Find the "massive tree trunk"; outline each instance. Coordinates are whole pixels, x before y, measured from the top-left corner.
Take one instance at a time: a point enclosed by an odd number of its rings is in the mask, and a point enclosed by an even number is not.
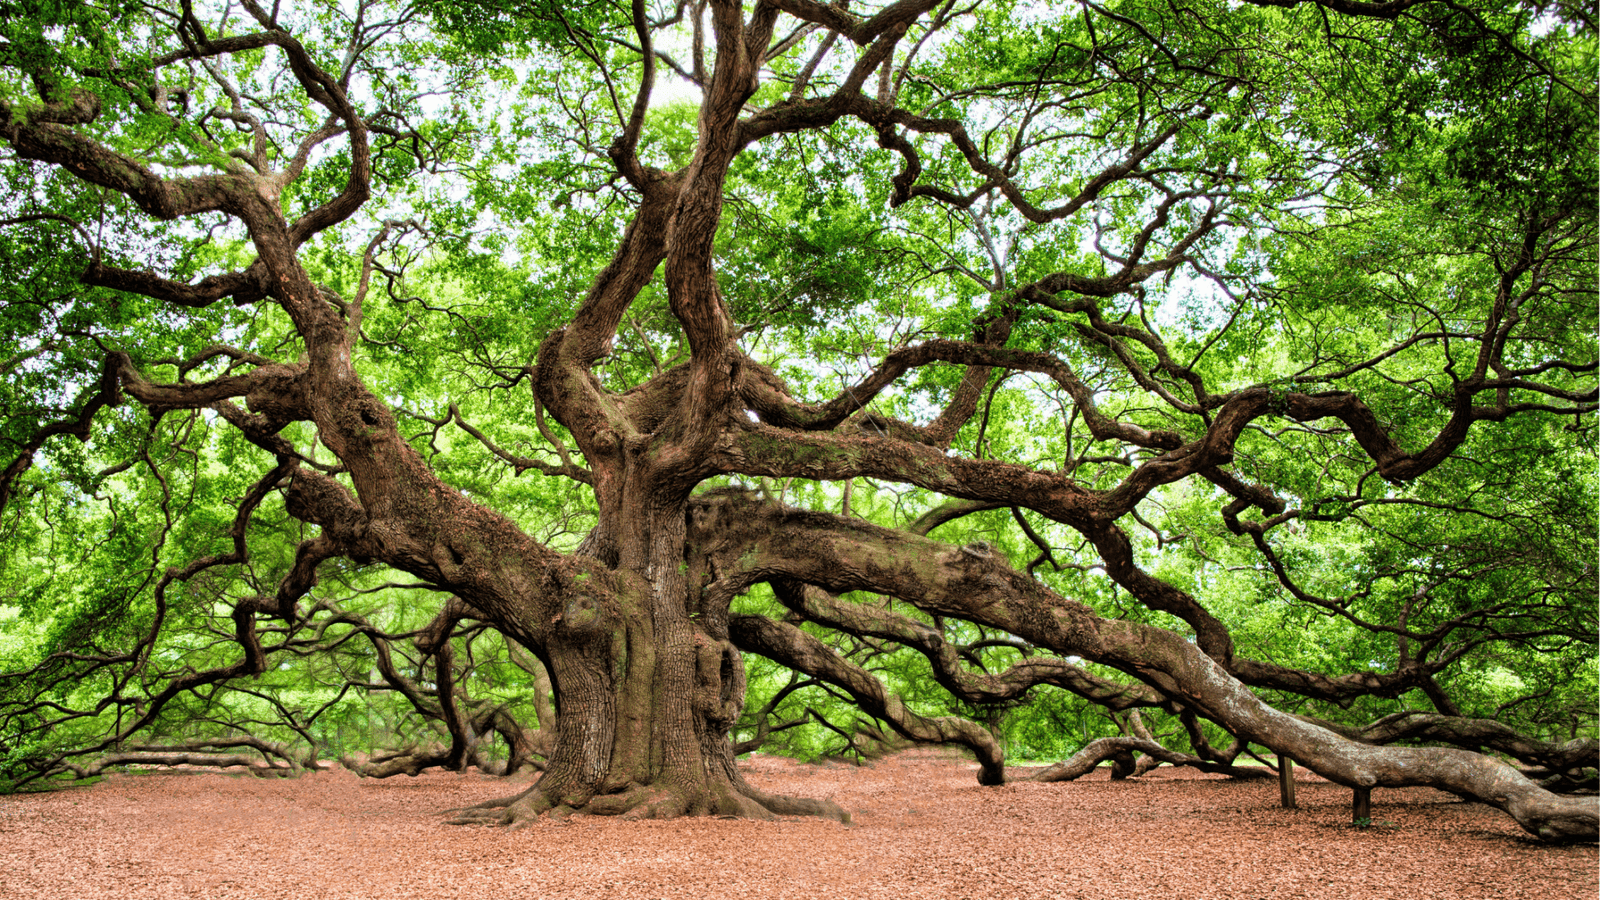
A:
[[[848,814],[831,802],[770,795],[748,785],[738,772],[729,733],[743,709],[745,697],[744,663],[729,637],[727,604],[706,604],[692,586],[685,548],[687,499],[666,497],[641,485],[604,505],[618,510],[617,519],[603,522],[587,545],[603,549],[614,574],[614,591],[602,599],[583,594],[551,616],[537,647],[549,670],[557,701],[558,738],[541,780],[522,795],[470,811],[460,820],[517,823],[546,812],[559,816],[576,811],[652,818],[685,815],[727,815],[767,819],[777,814],[815,814],[847,822]]]
[[[535,388],[545,406],[571,431],[592,467],[599,522],[580,553],[590,566],[607,570],[610,590],[603,595],[583,594],[533,630],[558,696],[558,741],[543,779],[504,814],[511,819],[548,810],[656,816],[711,813],[761,817],[787,811],[846,818],[832,803],[770,797],[744,783],[736,768],[728,733],[744,705],[744,665],[728,634],[727,602],[703,604],[686,548],[690,492],[707,474],[706,453],[735,413],[730,403],[740,371],[733,343],[736,333],[718,288],[712,261],[728,163],[740,148],[735,126],[745,100],[755,92],[760,50],[769,38],[777,10],[766,7],[746,23],[737,5],[716,4],[712,14],[719,36],[716,67],[699,120],[699,142],[692,163],[674,175],[643,167],[631,156],[651,81],[648,67],[633,120],[612,150],[621,170],[642,194],[641,206],[610,265],[599,275],[570,327],[546,340],[540,350]],[[689,364],[621,398],[602,389],[590,368],[608,349],[622,314],[662,266],[670,304],[693,352]]]
[[[835,804],[767,796],[741,779],[728,735],[745,702],[740,644],[849,691],[860,705],[915,739],[961,741],[977,751],[985,784],[1004,780],[999,747],[977,725],[922,717],[787,620],[729,617],[735,595],[770,582],[792,614],[919,650],[953,692],[994,700],[1049,680],[1109,704],[1147,702],[1146,689],[1354,789],[1426,784],[1495,804],[1547,841],[1595,839],[1600,803],[1551,795],[1497,760],[1461,749],[1373,747],[1267,706],[1250,686],[1330,700],[1395,695],[1430,682],[1429,662],[1405,654],[1395,672],[1322,676],[1249,659],[1237,653],[1228,626],[1196,597],[1145,570],[1122,524],[1160,489],[1186,479],[1211,483],[1229,499],[1220,516],[1232,532],[1258,537],[1291,519],[1287,502],[1231,470],[1241,436],[1273,417],[1347,444],[1338,455],[1366,454],[1374,473],[1397,483],[1418,478],[1452,456],[1479,424],[1531,413],[1593,414],[1596,392],[1587,384],[1529,381],[1544,372],[1593,373],[1594,362],[1554,360],[1514,373],[1506,340],[1554,267],[1589,237],[1548,239],[1549,223],[1530,223],[1483,305],[1450,339],[1479,346],[1471,373],[1449,362],[1437,431],[1422,450],[1409,451],[1358,394],[1319,386],[1375,366],[1425,337],[1418,333],[1360,363],[1324,358],[1292,377],[1212,394],[1195,362],[1184,366],[1140,309],[1113,310],[1112,299],[1192,263],[1220,226],[1249,227],[1232,166],[1174,169],[1191,187],[1162,187],[1164,147],[1205,142],[1216,112],[1242,85],[1232,76],[1197,81],[1138,116],[1137,127],[1048,190],[1021,177],[1017,158],[985,159],[995,136],[899,107],[891,84],[915,53],[900,40],[936,3],[903,0],[864,20],[830,4],[709,1],[712,45],[692,158],[673,173],[646,166],[637,153],[655,67],[646,3],[633,3],[641,80],[609,157],[636,210],[616,249],[565,326],[542,338],[532,371],[510,366],[577,446],[583,465],[546,431],[563,464],[515,463],[591,484],[598,523],[579,549],[563,554],[438,475],[402,433],[387,389],[369,387],[353,362],[362,348],[361,295],[345,301],[314,282],[298,252],[312,237],[353,215],[367,200],[373,175],[366,117],[344,93],[350,72],[330,73],[267,11],[245,2],[259,33],[212,40],[195,24],[164,65],[274,47],[325,121],[289,160],[272,154],[263,123],[254,150],[216,148],[217,172],[191,178],[98,141],[101,97],[35,76],[39,101],[0,107],[0,137],[21,157],[44,161],[127,199],[155,219],[221,215],[242,222],[258,258],[243,269],[188,284],[93,262],[82,280],[187,307],[275,302],[304,347],[293,364],[224,348],[233,365],[212,380],[152,383],[125,353],[108,350],[105,378],[72,433],[124,391],[153,412],[211,409],[275,459],[234,524],[234,549],[190,568],[243,562],[248,511],[283,484],[288,514],[320,530],[302,543],[274,598],[247,597],[232,612],[245,657],[236,665],[174,680],[129,729],[151,722],[174,693],[265,669],[255,616],[271,613],[300,626],[299,600],[317,585],[319,564],[336,558],[383,563],[457,597],[464,610],[535,652],[548,670],[556,701],[556,738],[542,778],[524,794],[466,812],[463,820],[521,823],[541,814],[846,816]],[[824,129],[849,117],[868,127],[902,169],[890,180],[892,205],[924,201],[967,212],[1003,198],[1030,227],[1078,217],[1075,227],[1100,232],[1105,199],[1150,214],[1083,270],[1050,271],[1019,287],[1011,280],[1036,266],[1001,264],[982,292],[993,300],[966,340],[942,336],[897,347],[831,401],[807,402],[744,352],[717,280],[717,243],[729,165],[747,145],[779,134]],[[962,510],[1010,508],[1025,531],[1024,510],[1070,529],[1097,554],[1106,577],[1147,609],[1175,616],[1193,635],[1101,616],[1013,568],[985,542],[955,547],[927,538],[929,526],[895,530],[731,490],[695,496],[697,487],[718,476],[881,480],[957,501]],[[1036,374],[1072,406],[1062,469],[951,450],[995,371]],[[852,590],[896,599],[931,615],[1001,630],[1034,649],[1096,661],[1141,682],[1137,690],[1074,675],[1063,658],[1013,679],[963,672],[938,627],[888,611],[857,615],[836,597]],[[688,361],[621,391],[597,374],[630,310],[658,276]],[[795,76],[788,98],[751,111],[781,9],[801,23],[794,40],[820,27],[861,50],[809,89],[810,65]],[[909,372],[938,363],[965,367],[940,413],[926,425],[890,420],[868,406]],[[348,143],[349,179],[335,196],[290,221],[283,195],[321,143]],[[1102,365],[1125,368],[1125,389],[1086,381],[1054,329],[1032,334],[1026,351],[1006,346],[1028,314],[1068,322]],[[1126,476],[1074,475],[1073,428],[1110,451]],[[1161,400],[1161,413],[1100,407],[1122,389]],[[282,433],[297,422],[338,459],[328,467]],[[926,181],[923,138],[949,142],[934,153],[943,174]],[[47,431],[0,478],[0,503]],[[448,678],[447,632],[433,637],[442,685]],[[1587,199],[1549,219],[1589,221]],[[158,119],[178,104],[163,100],[140,113]],[[89,85],[119,66],[76,72]],[[1060,90],[1052,75],[1021,95]],[[463,761],[463,730],[446,757]],[[1537,393],[1539,403],[1513,402],[1513,391]],[[445,689],[441,715],[460,717]]]

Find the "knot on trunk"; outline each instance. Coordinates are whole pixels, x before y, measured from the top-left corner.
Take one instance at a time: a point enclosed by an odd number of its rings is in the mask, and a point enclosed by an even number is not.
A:
[[[605,618],[603,605],[598,598],[586,592],[580,592],[571,597],[553,617],[552,622],[561,632],[572,636],[591,634],[600,630]]]

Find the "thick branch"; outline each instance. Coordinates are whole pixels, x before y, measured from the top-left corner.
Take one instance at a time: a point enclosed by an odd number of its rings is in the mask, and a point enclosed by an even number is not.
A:
[[[925,717],[911,711],[900,697],[887,691],[882,682],[865,669],[848,661],[817,639],[795,627],[760,616],[733,615],[729,617],[729,638],[743,651],[757,653],[814,678],[845,690],[864,711],[887,722],[900,734],[920,742],[961,744],[973,750],[981,766],[979,779],[982,784],[999,784],[1004,782],[1004,756],[992,735],[974,722],[951,716]]]
[[[1121,736],[1100,738],[1090,742],[1068,759],[1050,766],[1029,777],[1029,781],[1046,782],[1072,781],[1094,770],[1101,762],[1135,752],[1178,766],[1190,766],[1207,773],[1228,775],[1235,778],[1254,779],[1276,778],[1275,773],[1265,769],[1239,767],[1207,761],[1191,754],[1170,750],[1156,742],[1136,737]]]
[[[1350,741],[1326,729],[1271,708],[1192,642],[1164,629],[1125,621],[1100,619],[1088,606],[1063,598],[995,558],[979,558],[931,541],[832,516],[745,504],[738,515],[717,522],[729,542],[717,570],[731,582],[793,578],[837,592],[863,590],[899,598],[928,611],[998,628],[1062,655],[1075,655],[1131,673],[1227,728],[1241,740],[1268,747],[1303,764],[1331,780],[1354,787],[1429,785],[1469,796],[1504,809],[1528,831],[1548,841],[1593,841],[1600,832],[1600,801],[1557,797],[1497,760],[1458,749],[1377,747]]]

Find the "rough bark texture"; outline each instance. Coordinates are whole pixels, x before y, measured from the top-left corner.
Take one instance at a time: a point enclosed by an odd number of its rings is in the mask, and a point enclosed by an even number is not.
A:
[[[1553,795],[1499,760],[1458,747],[1511,749],[1557,769],[1593,764],[1594,742],[1554,746],[1446,717],[1389,722],[1369,732],[1342,733],[1267,706],[1252,686],[1340,702],[1425,688],[1442,661],[1406,654],[1393,672],[1325,676],[1248,658],[1203,601],[1142,568],[1126,523],[1161,488],[1192,477],[1224,492],[1228,527],[1258,536],[1290,518],[1283,500],[1229,472],[1240,437],[1270,419],[1338,430],[1381,478],[1419,478],[1452,456],[1476,427],[1526,413],[1593,414],[1595,392],[1527,384],[1545,369],[1511,370],[1504,338],[1555,256],[1583,243],[1549,238],[1545,221],[1525,224],[1527,252],[1504,265],[1472,333],[1454,338],[1479,349],[1440,399],[1438,431],[1418,450],[1402,446],[1361,396],[1296,380],[1212,394],[1155,333],[1101,304],[1181,265],[1224,220],[1196,194],[1165,191],[1106,273],[1051,272],[1026,285],[998,288],[969,340],[935,338],[889,351],[855,387],[820,403],[794,396],[772,371],[747,355],[719,284],[716,247],[732,162],[752,141],[854,118],[902,162],[891,197],[969,210],[980,196],[1006,199],[1020,216],[1042,225],[1079,215],[1115,185],[1160,181],[1139,168],[1238,87],[1234,80],[1195,81],[1194,98],[1139,127],[1075,193],[1046,208],[960,124],[898,108],[890,80],[909,25],[935,8],[929,0],[903,0],[864,20],[836,5],[708,0],[710,52],[692,157],[672,173],[644,165],[636,153],[653,67],[609,156],[637,208],[569,323],[544,338],[525,373],[540,407],[569,432],[585,464],[543,468],[591,484],[598,523],[575,553],[557,552],[438,475],[398,427],[396,410],[359,373],[360,313],[313,280],[298,251],[313,236],[349,218],[368,200],[374,175],[369,121],[332,74],[257,4],[244,3],[260,33],[218,40],[187,31],[168,64],[272,46],[326,122],[289,161],[241,151],[212,174],[182,178],[95,140],[102,100],[90,91],[44,89],[29,106],[0,105],[0,136],[18,157],[46,163],[125,198],[157,221],[221,213],[243,224],[257,257],[243,269],[192,285],[92,264],[83,279],[175,304],[273,303],[287,315],[305,351],[292,363],[241,355],[240,373],[200,382],[154,380],[127,354],[108,352],[104,382],[83,400],[81,416],[50,425],[4,470],[0,503],[46,436],[77,433],[121,392],[154,412],[211,409],[275,460],[239,512],[232,551],[166,577],[160,589],[210,566],[245,562],[244,525],[266,492],[282,489],[288,515],[319,530],[301,545],[275,596],[242,600],[233,612],[240,662],[178,679],[122,733],[146,726],[175,693],[266,670],[257,617],[309,622],[301,604],[329,559],[382,563],[421,580],[538,657],[555,695],[554,722],[539,740],[457,701],[447,628],[419,643],[435,663],[436,697],[391,683],[448,727],[452,742],[370,764],[375,774],[468,764],[477,738],[490,728],[509,735],[518,759],[547,755],[542,777],[519,796],[480,803],[460,820],[520,824],[577,812],[635,817],[812,815],[848,820],[834,801],[787,799],[747,783],[735,765],[729,733],[745,705],[744,649],[840,689],[906,738],[971,747],[985,786],[1004,782],[1003,757],[992,735],[965,719],[917,715],[872,676],[790,622],[730,614],[736,596],[768,583],[796,618],[916,649],[953,696],[991,703],[1055,684],[1118,710],[1155,705],[1220,723],[1237,741],[1264,746],[1349,789],[1433,787],[1501,808],[1530,833],[1550,842],[1593,841],[1600,832],[1600,800]],[[943,495],[967,510],[999,507],[1046,518],[1076,533],[1112,583],[1146,608],[1176,617],[1194,636],[1111,618],[1054,591],[980,542],[955,547],[927,536],[939,517],[896,531],[851,517],[792,508],[754,491],[695,491],[715,476],[882,480]],[[1067,397],[1094,440],[1120,447],[1126,472],[1111,482],[947,449],[978,412],[982,390],[995,371],[1031,373]],[[759,110],[749,109],[782,11],[865,47],[837,85]],[[1063,357],[1006,347],[1024,311],[1065,318],[1184,429],[1150,428],[1099,409],[1103,394]],[[609,390],[595,370],[645,286],[658,278],[689,358],[628,391]],[[917,618],[840,601],[855,590],[1014,636],[1033,655],[998,674],[968,670],[940,631]],[[890,420],[867,405],[908,373],[937,364],[965,367],[947,406],[927,425]],[[331,198],[291,219],[282,198],[313,148],[337,136],[349,158],[348,179]],[[969,197],[925,182],[914,138],[939,134],[984,187]],[[1070,771],[1109,751],[1125,777],[1136,772],[1127,751],[1166,752],[1131,737],[1100,745]],[[289,423],[306,422],[338,466],[321,466],[281,434]],[[1075,656],[1125,673],[1130,685],[1088,674],[1065,660]],[[1350,15],[1382,15],[1397,8],[1325,3]],[[1538,390],[1550,403],[1514,404],[1511,390]],[[1457,747],[1381,746],[1402,739],[1437,740]],[[1553,368],[1592,372],[1581,359]],[[647,44],[643,3],[634,21]],[[880,72],[877,96],[862,90]]]
[[[1191,754],[1172,751],[1153,741],[1130,737],[1099,738],[1085,746],[1069,759],[1046,768],[1030,776],[1030,780],[1047,782],[1075,780],[1093,771],[1107,759],[1115,761],[1110,771],[1112,779],[1119,780],[1136,774],[1136,762],[1131,753],[1136,751],[1157,761],[1179,766],[1190,766],[1202,772],[1246,779],[1271,778],[1273,774],[1265,769],[1232,766],[1209,762]]]

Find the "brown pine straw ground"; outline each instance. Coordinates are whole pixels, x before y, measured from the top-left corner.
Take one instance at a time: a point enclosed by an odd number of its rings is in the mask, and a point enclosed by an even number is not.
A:
[[[1547,847],[1533,842],[1500,812],[1428,789],[1374,791],[1372,828],[1350,826],[1350,791],[1300,771],[1299,811],[1279,809],[1276,782],[1244,783],[1164,767],[1138,780],[1111,783],[1104,769],[1075,783],[979,787],[970,761],[938,751],[913,750],[863,768],[845,764],[811,765],[760,755],[747,763],[748,778],[764,789],[831,798],[855,813],[854,827],[800,818],[771,822],[704,819],[636,823],[589,817],[513,831],[446,825],[439,811],[508,793],[507,781],[472,773],[364,781],[342,770],[293,779],[261,779],[242,774],[172,772],[119,775],[99,784],[54,793],[0,797],[0,897],[6,900],[136,898],[474,898],[875,898],[1171,898],[1177,900],[1212,898],[1469,898],[1596,898],[1596,847]]]

